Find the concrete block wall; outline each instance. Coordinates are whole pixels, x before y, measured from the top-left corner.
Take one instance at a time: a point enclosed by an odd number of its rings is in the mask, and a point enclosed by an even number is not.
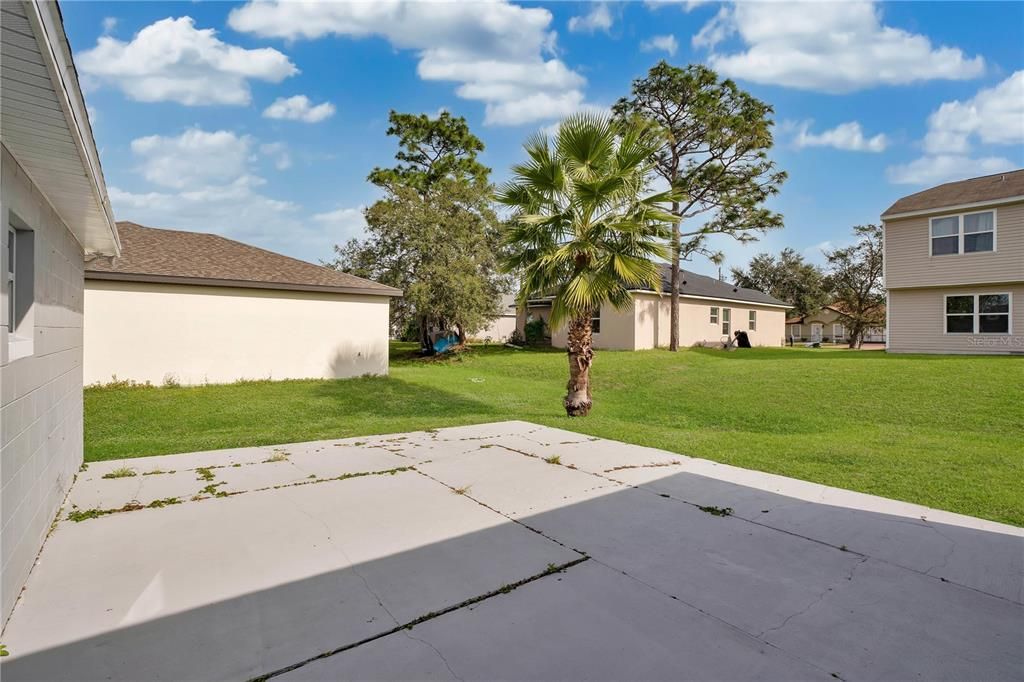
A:
[[[7,278],[2,276],[0,286],[2,325],[0,329],[0,524],[0,618],[5,624],[54,518],[83,460],[82,342],[83,300],[83,249],[10,153],[3,147],[0,162],[0,210],[3,264],[6,268],[8,225],[12,219],[34,231],[34,293],[31,355],[11,360],[8,333]]]

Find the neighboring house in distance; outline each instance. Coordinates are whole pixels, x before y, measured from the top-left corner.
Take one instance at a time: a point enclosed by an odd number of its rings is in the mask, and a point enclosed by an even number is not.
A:
[[[514,295],[503,295],[499,306],[500,315],[484,329],[469,336],[474,340],[487,341],[495,343],[505,343],[517,328],[517,310]]]
[[[0,469],[2,508],[0,538],[0,623],[5,623],[83,459],[83,264],[86,254],[117,255],[118,240],[97,151],[58,6],[51,1],[3,2],[0,26],[4,65],[0,79],[0,217],[3,221],[0,290]]]
[[[389,298],[402,295],[399,290],[337,271],[211,234],[151,228],[120,221],[121,257],[89,260],[85,272],[85,383],[109,383],[112,379],[186,384],[221,383],[244,379],[336,378],[388,373]]]
[[[849,343],[848,331],[839,308],[835,306],[830,305],[805,316],[794,316],[786,319],[786,338],[796,342],[803,342],[816,341],[828,343]],[[863,343],[885,343],[885,327],[876,327],[867,329],[864,335]]]
[[[739,287],[714,278],[683,270],[681,276],[679,323],[679,346],[719,345],[738,330],[746,331],[753,346],[782,346],[785,341],[785,326],[786,312],[791,306],[763,292]],[[593,321],[593,345],[600,349],[637,350],[669,346],[670,325],[670,268],[666,265],[661,268],[662,292],[640,290],[632,291],[632,302],[624,310],[617,310],[608,303],[596,312]],[[549,299],[538,298],[528,302],[525,321],[538,318],[550,320],[551,303]],[[551,330],[552,346],[566,347],[567,331],[565,326]]]
[[[956,353],[1024,353],[1024,169],[1014,171],[949,183],[899,199],[882,214],[885,236],[885,276],[888,304],[888,351],[893,352]]]

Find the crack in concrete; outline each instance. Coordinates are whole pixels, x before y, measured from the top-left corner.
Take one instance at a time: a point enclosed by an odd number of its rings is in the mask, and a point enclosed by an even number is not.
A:
[[[768,633],[778,631],[785,627],[792,620],[807,613],[824,600],[833,591],[835,586],[842,585],[842,581],[838,581],[830,585],[805,607],[783,619],[779,625],[770,627],[755,635],[758,639],[763,639]],[[853,564],[845,579],[847,582],[852,581],[857,568],[864,564],[870,557],[864,556],[861,560]]]
[[[495,508],[472,496],[469,491],[469,486],[461,492],[456,488],[441,480],[425,472],[414,468],[415,472],[443,486],[452,492],[457,494],[470,500],[482,507],[530,531],[539,535],[563,548],[573,551],[585,558],[589,558],[588,554],[576,548],[569,546],[544,532],[525,523],[519,519],[511,516]]]
[[[464,682],[463,678],[456,674],[452,667],[442,653],[436,647],[426,640],[412,635],[406,630],[404,633],[407,638],[421,643],[429,648],[438,656],[453,678],[460,682]]]
[[[288,673],[312,663],[350,650],[396,633],[410,630],[416,626],[464,608],[472,606],[496,596],[507,594],[523,586],[553,574],[561,573],[590,559],[586,555],[578,558],[560,565],[551,565],[544,571],[515,582],[444,608],[438,611],[428,613],[410,621],[383,632],[320,654],[304,660],[253,678],[249,682],[261,682]]]

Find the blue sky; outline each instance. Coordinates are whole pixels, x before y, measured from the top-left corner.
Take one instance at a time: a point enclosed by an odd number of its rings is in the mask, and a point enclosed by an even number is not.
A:
[[[679,65],[705,62],[775,108],[775,161],[791,176],[771,205],[784,214],[786,226],[745,247],[721,237],[712,244],[726,253],[726,266],[743,265],[756,252],[792,246],[821,262],[821,246],[844,244],[854,224],[872,222],[895,198],[941,182],[1024,166],[1024,3],[943,2],[778,4],[697,2],[621,3],[281,3],[271,0],[254,3],[66,2],[62,7],[117,218],[155,226],[214,232],[315,262],[330,257],[332,244],[361,233],[361,210],[378,196],[364,178],[375,165],[390,165],[396,146],[385,134],[388,110],[434,113],[444,108],[465,118],[487,147],[483,157],[499,183],[518,159],[526,136],[576,109],[607,108],[660,58]],[[690,268],[712,274],[715,266],[698,260]]]

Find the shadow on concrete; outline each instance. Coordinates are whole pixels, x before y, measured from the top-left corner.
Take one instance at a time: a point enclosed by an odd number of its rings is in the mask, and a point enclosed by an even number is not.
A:
[[[520,523],[535,531],[528,560],[508,543],[510,522],[496,515],[493,527],[363,563],[175,613],[22,656],[16,650],[3,662],[3,680],[119,680],[244,679],[285,672],[299,679],[553,679],[1019,679],[1024,661],[1024,609],[1021,605],[1023,540],[1016,536],[814,503],[691,474],[674,474],[521,518]],[[91,571],[124,571],[134,560],[129,554],[101,554],[87,561]],[[223,554],[245,551],[227,536],[219,550],[205,556],[211,579],[221,570]],[[65,602],[67,617],[89,622],[89,615],[76,609],[75,585],[45,598]],[[570,547],[591,557],[585,562],[510,588],[581,556]],[[162,533],[162,513],[155,513],[150,533]],[[502,571],[517,557],[518,573],[512,578]],[[466,506],[476,503],[471,488],[464,496]],[[431,509],[408,509],[409,514],[430,515]],[[380,504],[402,504],[399,495]]]

